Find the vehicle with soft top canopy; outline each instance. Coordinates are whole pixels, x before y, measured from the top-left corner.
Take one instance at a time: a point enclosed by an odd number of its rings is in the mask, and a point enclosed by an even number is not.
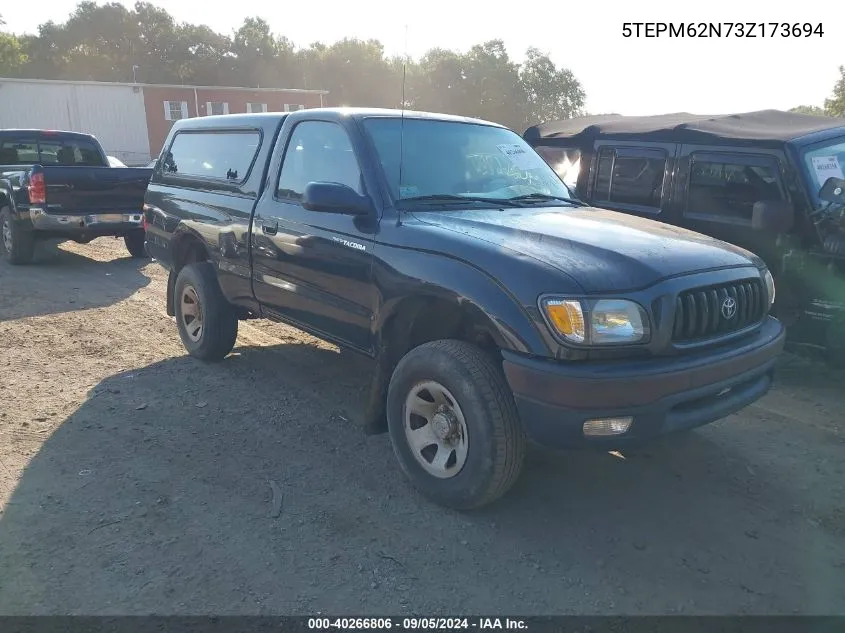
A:
[[[770,110],[740,114],[712,116],[683,113],[640,117],[605,115],[553,121],[530,127],[523,136],[584,201],[606,208],[691,229],[743,247],[760,255],[776,278],[778,291],[773,313],[788,326],[790,343],[823,351],[832,364],[845,365],[845,211],[833,192],[842,182],[845,165],[845,120]]]

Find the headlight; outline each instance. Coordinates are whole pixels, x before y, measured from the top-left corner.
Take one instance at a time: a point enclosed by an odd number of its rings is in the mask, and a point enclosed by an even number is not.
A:
[[[627,300],[609,299],[591,300],[556,298],[552,297],[541,300],[541,307],[550,324],[558,335],[575,344],[594,345],[628,344],[648,341],[650,333],[648,317],[645,311],[639,304]]]
[[[769,307],[771,307],[775,300],[776,293],[774,280],[771,272],[767,269],[764,274],[764,278],[767,290],[767,293],[769,301]]]

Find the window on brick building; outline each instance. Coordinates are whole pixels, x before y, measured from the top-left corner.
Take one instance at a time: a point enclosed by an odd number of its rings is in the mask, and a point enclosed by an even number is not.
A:
[[[163,101],[164,108],[165,120],[172,121],[188,118],[188,105],[186,101]]]
[[[220,115],[229,114],[229,104],[226,102],[206,102],[206,116],[216,115]]]

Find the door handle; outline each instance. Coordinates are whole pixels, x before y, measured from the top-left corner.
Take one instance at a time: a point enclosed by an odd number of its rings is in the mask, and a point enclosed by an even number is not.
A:
[[[266,222],[262,224],[262,233],[269,235],[276,235],[278,228],[278,222]]]

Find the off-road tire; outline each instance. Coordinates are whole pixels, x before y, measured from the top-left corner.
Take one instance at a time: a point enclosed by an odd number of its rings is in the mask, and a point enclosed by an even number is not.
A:
[[[142,229],[126,234],[123,239],[126,247],[131,256],[131,257],[140,259],[143,258],[148,258],[145,246],[145,233]]]
[[[233,348],[237,337],[238,321],[234,308],[225,298],[219,286],[214,266],[207,262],[187,264],[178,274],[174,290],[174,305],[178,331],[186,350],[193,356],[202,360],[214,362],[224,359]],[[184,319],[182,297],[188,288],[192,288],[198,299],[202,317],[202,330],[197,340],[192,339]]]
[[[14,219],[9,206],[0,208],[0,255],[6,261],[13,265],[20,265],[29,263],[33,259],[35,244],[35,239],[33,233],[22,229]],[[11,243],[11,248],[6,247],[5,230],[10,231]]]
[[[415,487],[426,497],[440,505],[459,510],[470,510],[493,502],[505,494],[518,479],[524,459],[526,442],[515,403],[500,366],[487,354],[476,346],[457,340],[438,340],[418,346],[405,355],[396,366],[389,383],[386,409],[389,433],[394,452],[403,471]],[[405,435],[405,400],[413,386],[431,379],[447,388],[454,396],[465,418],[468,438],[468,449],[465,463],[459,472],[450,478],[442,479],[427,473],[413,454]]]

